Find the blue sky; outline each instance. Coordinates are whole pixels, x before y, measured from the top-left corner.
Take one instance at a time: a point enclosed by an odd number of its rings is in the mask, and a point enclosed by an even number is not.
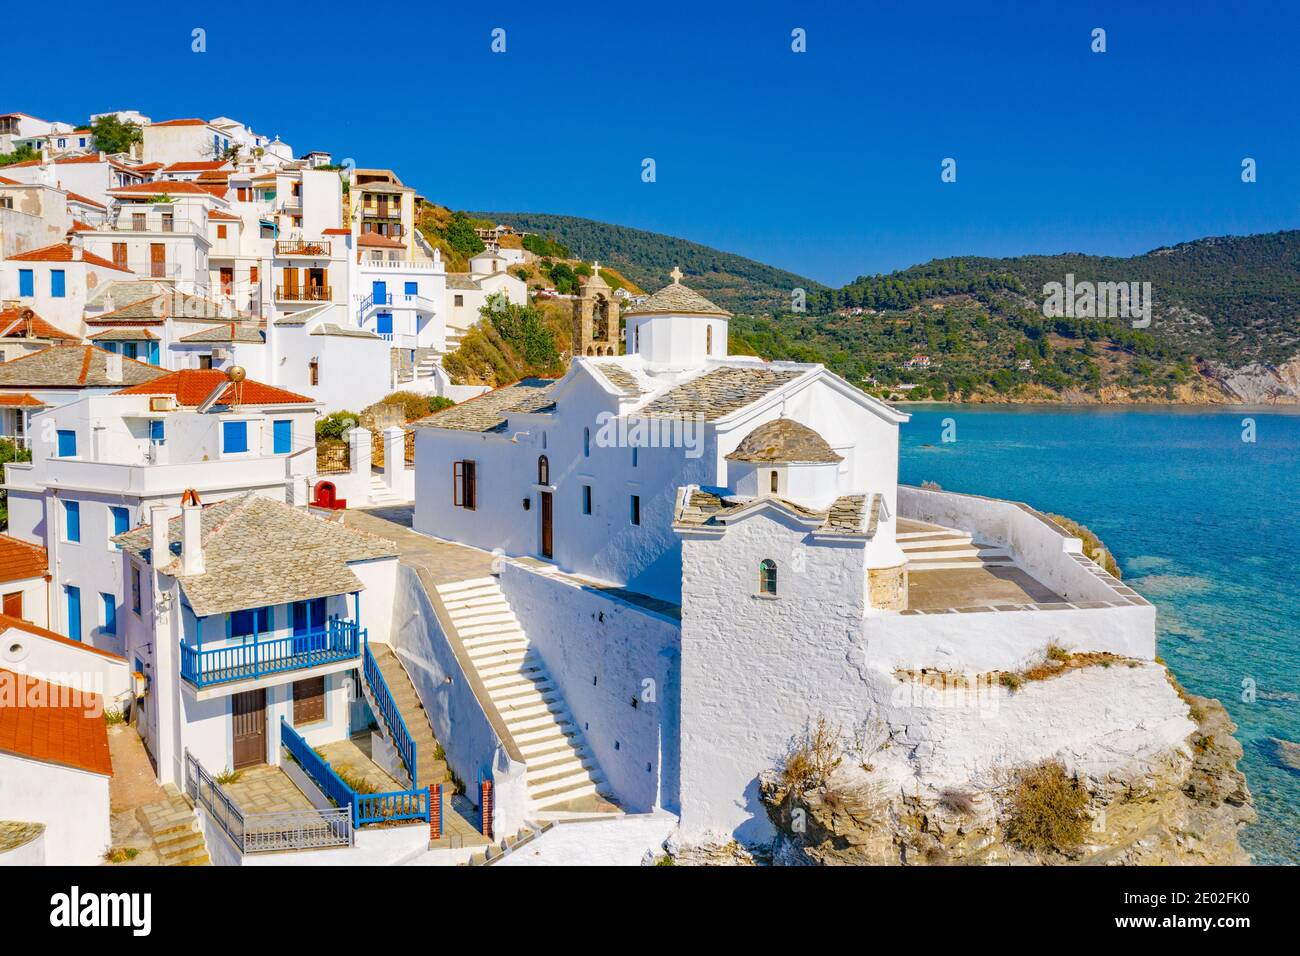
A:
[[[156,7],[136,17],[106,4],[60,3],[53,32],[49,5],[10,5],[5,34],[24,40],[31,55],[0,60],[1,108],[75,122],[107,109],[135,108],[155,118],[232,115],[304,152],[318,147],[366,165],[390,166],[430,198],[456,208],[560,212],[670,233],[756,258],[831,284],[948,255],[1083,252],[1124,255],[1201,236],[1295,228],[1300,217],[1300,97],[1296,89],[1300,15],[1287,3],[1179,3],[1059,3],[677,3],[423,3],[266,5],[235,0],[187,13]],[[1107,29],[1107,53],[1089,52],[1092,28]],[[1242,158],[1258,161],[1258,183],[1241,183]],[[207,53],[190,52],[193,27],[207,30]],[[790,52],[790,31],[807,30],[807,53]],[[939,181],[944,157],[957,159],[957,182]],[[506,53],[491,53],[491,30],[506,29]],[[656,160],[657,182],[640,181],[644,157]]]

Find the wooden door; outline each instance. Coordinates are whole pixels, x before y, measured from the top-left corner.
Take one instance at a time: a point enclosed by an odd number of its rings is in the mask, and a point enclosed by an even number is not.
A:
[[[292,268],[286,267],[283,271],[284,288],[285,292],[284,299],[292,301],[297,299],[298,281],[299,276],[297,268]]]
[[[165,277],[165,266],[166,248],[165,244],[159,243],[150,243],[150,251],[151,277]]]
[[[233,747],[234,751],[233,764],[234,769],[265,763],[266,757],[266,734],[265,689],[236,694],[232,698]]]
[[[553,505],[551,492],[541,492],[541,553],[543,557],[553,558]]]
[[[234,276],[232,267],[220,267],[219,272],[219,278],[221,290],[223,295],[228,296],[232,294]]]

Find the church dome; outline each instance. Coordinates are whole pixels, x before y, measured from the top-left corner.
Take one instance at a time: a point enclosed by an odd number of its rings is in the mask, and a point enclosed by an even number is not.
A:
[[[763,424],[752,430],[725,459],[731,461],[772,464],[785,463],[837,463],[843,460],[819,434],[805,425],[790,419],[780,418]]]
[[[638,304],[624,311],[624,315],[661,314],[692,315],[704,315],[730,317],[729,313],[719,307],[700,294],[680,283],[681,272],[674,270],[674,281]]]

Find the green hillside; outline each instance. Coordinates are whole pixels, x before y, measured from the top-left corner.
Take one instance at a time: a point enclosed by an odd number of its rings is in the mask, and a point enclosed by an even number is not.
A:
[[[761,313],[789,307],[792,288],[801,287],[811,293],[826,290],[820,283],[756,261],[676,237],[575,217],[521,212],[472,212],[467,215],[511,225],[515,229],[547,236],[566,247],[573,256],[589,261],[597,259],[621,272],[642,288],[653,292],[669,282],[669,272],[677,265],[690,277],[689,284],[722,307],[737,313]]]

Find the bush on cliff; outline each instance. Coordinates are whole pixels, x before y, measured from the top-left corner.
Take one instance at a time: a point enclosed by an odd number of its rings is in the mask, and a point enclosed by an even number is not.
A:
[[[1083,843],[1089,828],[1089,819],[1085,811],[1089,798],[1088,792],[1074,779],[1070,777],[1059,761],[1049,761],[1022,772],[1010,796],[1010,813],[1006,828],[1008,840],[1035,854],[1050,851],[1069,854]]]

